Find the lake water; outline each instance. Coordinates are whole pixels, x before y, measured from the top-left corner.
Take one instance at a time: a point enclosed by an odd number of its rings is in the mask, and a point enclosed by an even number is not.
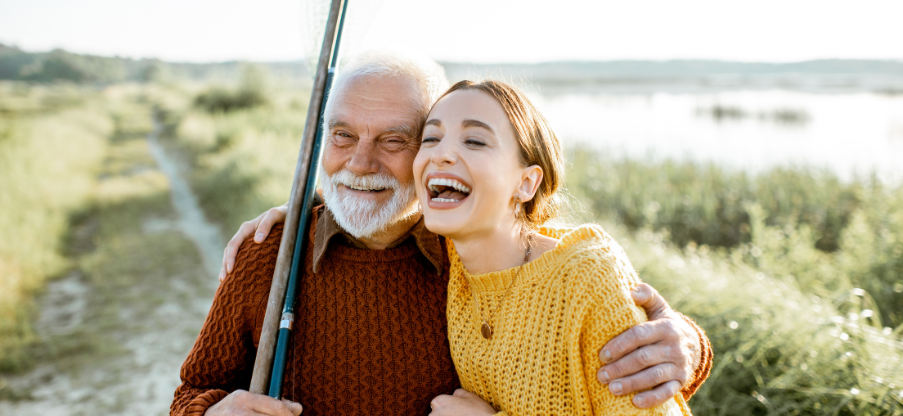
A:
[[[565,143],[589,145],[632,158],[673,159],[713,162],[729,167],[753,171],[779,166],[807,166],[831,169],[844,178],[875,172],[887,180],[903,179],[903,95],[866,92],[830,93],[768,89],[717,91],[626,91],[597,89],[590,91],[538,91],[530,94]]]

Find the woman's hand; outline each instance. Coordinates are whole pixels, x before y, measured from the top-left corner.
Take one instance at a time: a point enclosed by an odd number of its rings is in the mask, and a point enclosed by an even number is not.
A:
[[[288,203],[280,206],[271,208],[252,220],[244,222],[236,233],[228,243],[224,251],[222,268],[219,274],[219,281],[222,282],[233,270],[236,256],[239,249],[244,240],[253,235],[255,243],[262,243],[266,238],[273,226],[279,223],[284,222],[287,215]]]
[[[463,389],[458,389],[451,395],[440,395],[433,399],[430,404],[432,409],[431,416],[490,416],[498,414],[492,407],[478,396]]]

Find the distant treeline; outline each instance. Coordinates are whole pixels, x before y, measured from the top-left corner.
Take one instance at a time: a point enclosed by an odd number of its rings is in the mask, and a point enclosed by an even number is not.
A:
[[[78,83],[101,83],[105,84],[129,81],[145,82],[168,80],[212,80],[235,81],[240,78],[243,63],[238,61],[211,63],[181,63],[165,62],[155,59],[137,59],[77,54],[58,49],[48,52],[32,53],[13,47],[0,44],[0,79],[39,82],[49,82],[66,81]],[[277,76],[300,80],[308,78],[307,62],[302,61],[286,62],[264,63],[270,73]]]
[[[604,61],[564,61],[529,64],[478,64],[442,62],[451,80],[486,78],[521,79],[530,83],[552,86],[579,87],[606,85],[679,84],[716,87],[751,86],[789,88],[838,88],[903,93],[903,60],[854,60],[826,59],[789,63],[765,63],[698,60],[645,61],[639,60]],[[169,79],[238,81],[243,62],[234,61],[213,63],[176,63],[150,59],[136,59],[75,54],[59,49],[49,52],[33,53],[0,44],[0,79],[45,82],[61,80],[82,83],[112,83],[126,81],[151,81]],[[311,77],[307,61],[295,61],[259,63],[273,75],[293,81],[309,81]]]

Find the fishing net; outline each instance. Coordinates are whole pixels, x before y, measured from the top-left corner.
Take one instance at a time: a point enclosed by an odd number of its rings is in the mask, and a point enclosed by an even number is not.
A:
[[[340,64],[343,59],[360,53],[364,48],[364,40],[373,20],[373,16],[377,14],[386,0],[349,0],[345,2],[348,9],[345,19],[340,48]],[[301,0],[302,8],[302,18],[303,54],[310,78],[314,77],[317,63],[322,45],[326,21],[332,0]]]

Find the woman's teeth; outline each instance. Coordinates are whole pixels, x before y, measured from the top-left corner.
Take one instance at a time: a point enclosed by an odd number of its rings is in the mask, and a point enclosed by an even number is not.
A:
[[[464,185],[464,184],[457,180],[449,178],[431,178],[428,182],[429,189],[435,192],[442,192],[438,187],[440,186],[451,187],[463,193],[470,193],[470,188]]]
[[[428,182],[428,188],[431,194],[431,201],[436,202],[459,202],[469,195],[471,189],[458,180],[450,178],[431,178]]]

